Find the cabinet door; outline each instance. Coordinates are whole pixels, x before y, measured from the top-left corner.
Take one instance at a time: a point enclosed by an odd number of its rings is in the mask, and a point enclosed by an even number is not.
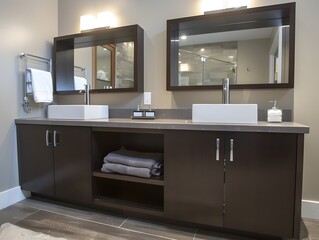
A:
[[[226,209],[224,222],[224,226],[231,229],[235,229],[252,232],[287,237],[291,237],[293,233],[294,199],[297,137],[295,134],[258,133],[231,133],[226,141],[228,146],[226,153],[227,157],[226,166],[225,191],[225,197]],[[233,162],[230,161],[230,140],[233,139]]]
[[[190,222],[215,226],[222,226],[223,222],[223,203],[224,181],[224,173],[222,140],[222,136],[219,134],[208,133],[204,132],[173,131],[165,134],[164,147],[164,210],[165,216],[172,218]],[[220,160],[216,162],[216,139],[220,138],[220,145],[219,154]]]
[[[19,178],[20,184],[22,189],[36,193],[48,196],[54,196],[54,175],[53,152],[52,145],[47,141],[50,141],[51,136],[49,136],[51,132],[50,130],[50,126],[30,125],[18,125],[17,132],[18,143],[19,165]],[[47,135],[48,139],[45,139]]]
[[[91,183],[91,133],[90,128],[72,127],[61,127],[55,126],[54,129],[56,136],[56,140],[57,144],[54,148],[55,170],[55,185],[56,197],[62,199],[90,203],[92,198]]]

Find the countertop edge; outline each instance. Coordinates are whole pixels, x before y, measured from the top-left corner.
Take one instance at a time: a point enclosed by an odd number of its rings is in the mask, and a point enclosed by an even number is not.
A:
[[[121,128],[144,129],[173,130],[183,130],[206,131],[222,131],[245,132],[258,132],[281,133],[296,133],[305,134],[309,133],[309,127],[304,125],[292,122],[275,123],[259,122],[256,124],[221,124],[199,123],[194,123],[190,120],[172,119],[141,120],[124,119],[120,118],[114,119],[113,118],[107,119],[85,120],[49,119],[45,118],[22,118],[18,119],[15,119],[15,124],[25,124],[48,125],[71,126],[87,127],[106,128]]]

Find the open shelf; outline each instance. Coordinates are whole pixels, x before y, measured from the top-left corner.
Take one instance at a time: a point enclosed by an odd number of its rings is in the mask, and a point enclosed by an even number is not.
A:
[[[159,206],[153,205],[143,204],[116,199],[104,197],[94,197],[93,202],[95,204],[101,206],[113,208],[126,211],[132,211],[142,213],[150,214],[160,216],[164,215],[163,210],[163,206]]]
[[[146,179],[135,177],[117,174],[110,174],[106,173],[94,172],[93,175],[99,175],[93,177],[93,182],[94,190],[93,195],[95,200],[94,201],[95,204],[113,207],[119,206],[117,207],[121,209],[120,206],[132,209],[136,208],[141,209],[149,209],[157,211],[163,211],[164,197],[164,191],[163,180]],[[161,183],[160,185],[156,183]]]
[[[159,177],[144,178],[140,177],[116,173],[105,173],[100,170],[106,155],[123,147],[130,150],[144,152],[164,153],[164,136],[163,132],[157,131],[140,131],[136,132],[136,129],[120,129],[106,130],[102,128],[97,128],[92,131],[92,169],[93,203],[96,205],[116,209],[123,211],[130,211],[159,216],[163,216],[164,202],[164,175]]]
[[[132,182],[147,184],[153,185],[164,186],[164,177],[162,176],[158,177],[144,178],[127,175],[120,174],[114,173],[105,173],[101,171],[94,171],[93,174],[94,177],[104,178],[108,179],[112,179],[125,181]]]

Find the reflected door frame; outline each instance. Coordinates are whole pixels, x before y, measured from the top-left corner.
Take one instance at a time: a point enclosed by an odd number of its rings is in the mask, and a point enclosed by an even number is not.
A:
[[[113,90],[115,87],[115,73],[116,65],[115,67],[116,62],[115,60],[116,46],[113,44],[106,44],[100,46],[110,51],[111,59],[111,66],[110,68],[111,70],[110,76],[111,86]],[[93,89],[96,89],[98,87],[96,86],[97,80],[97,46],[93,46],[92,49],[92,65],[93,69],[92,74],[92,84]]]

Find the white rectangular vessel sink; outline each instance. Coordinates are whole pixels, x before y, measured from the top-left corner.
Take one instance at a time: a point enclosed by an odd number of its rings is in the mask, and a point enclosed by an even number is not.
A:
[[[108,118],[109,116],[109,109],[108,105],[49,105],[48,108],[48,118],[51,119],[83,119],[81,120],[88,119],[101,119]]]
[[[257,123],[258,110],[257,109],[257,104],[192,104],[192,122],[215,123],[249,123],[254,124],[252,123]]]

